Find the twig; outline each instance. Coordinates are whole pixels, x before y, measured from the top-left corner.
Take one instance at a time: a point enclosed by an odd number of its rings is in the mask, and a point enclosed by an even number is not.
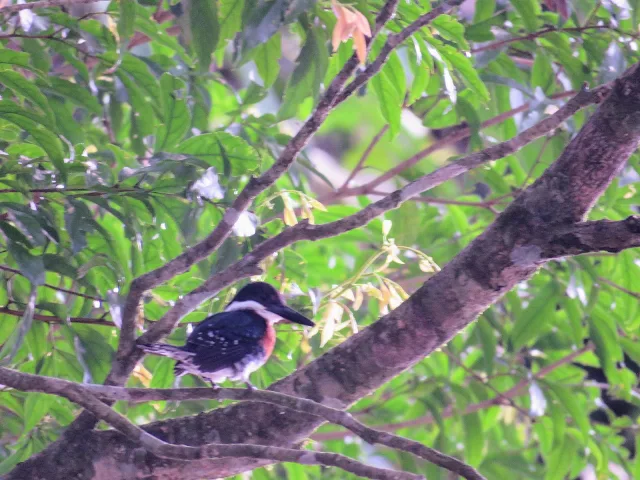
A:
[[[530,418],[531,416],[527,411],[522,408],[511,398],[506,396],[501,392],[490,384],[487,380],[483,378],[474,371],[465,365],[447,348],[444,351],[451,361],[452,361],[461,368],[469,375],[473,377],[477,381],[496,394],[496,398],[502,399],[505,403],[506,402],[521,413],[525,417]]]
[[[602,277],[598,277],[597,279],[599,283],[600,282],[608,285],[615,289],[616,289],[633,297],[640,300],[640,293],[639,293],[629,290],[622,286],[606,278]]]
[[[70,317],[67,319],[63,319],[58,317],[38,314],[34,314],[33,318],[37,320],[55,324],[64,324],[68,322],[75,323],[95,325],[108,326],[115,327],[114,323],[110,321],[100,319],[80,317]],[[24,312],[10,309],[5,307],[0,307],[0,314],[5,314],[19,317],[23,316]]]
[[[473,54],[488,50],[494,50],[511,43],[522,41],[532,40],[550,33],[558,32],[559,33],[565,32],[570,33],[581,33],[585,31],[593,29],[604,30],[611,30],[621,35],[625,35],[634,38],[638,38],[638,35],[631,32],[627,32],[609,25],[586,25],[588,26],[560,28],[552,27],[548,27],[538,31],[530,33],[526,35],[512,37],[507,39],[485,45],[472,49],[471,52]]]
[[[358,162],[347,178],[342,186],[339,191],[348,187],[348,185],[362,168],[364,164],[375,147],[383,136],[389,128],[389,124],[385,124],[382,128],[373,138],[363,153]]]
[[[80,297],[97,301],[104,302],[104,300],[100,297],[90,295],[56,286],[49,284],[44,284],[45,287],[56,290],[61,292]],[[23,276],[23,274],[18,270],[4,265],[0,265],[0,270],[6,271]]]
[[[27,3],[10,5],[0,8],[0,14],[8,14],[30,9],[47,8],[68,5],[75,5],[95,3],[101,0],[43,0]]]
[[[579,92],[560,109],[552,115],[507,141],[493,146],[465,157],[429,175],[433,175],[445,169],[455,170],[455,166],[466,163],[475,164],[474,160],[481,162],[452,176],[456,176],[482,163],[502,157],[515,151],[534,140],[554,129],[577,111],[589,105],[600,102],[603,96],[611,90],[611,84],[605,84],[589,92],[584,90]],[[370,182],[357,188],[348,189],[342,192],[346,195],[361,195],[366,194],[372,189],[392,178],[434,152],[448,145],[468,137],[471,133],[470,128],[462,128],[450,135],[436,142],[402,162]],[[482,123],[480,128],[485,128],[498,123],[530,108],[531,104],[527,103],[517,108],[503,113]],[[575,92],[563,92],[562,96],[570,95]],[[487,159],[483,161],[480,157],[488,154]],[[501,149],[505,149],[503,154]]]

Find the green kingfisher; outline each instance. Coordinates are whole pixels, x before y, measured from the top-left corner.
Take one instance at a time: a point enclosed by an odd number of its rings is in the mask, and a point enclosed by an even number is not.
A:
[[[222,312],[212,315],[197,325],[190,334],[184,347],[165,344],[142,344],[137,346],[147,353],[176,359],[174,370],[176,375],[193,374],[210,381],[214,388],[225,379],[245,382],[248,388],[254,388],[249,380],[249,375],[266,363],[274,348],[276,337],[274,324],[282,320],[293,322],[307,326],[314,326],[314,322],[286,305],[283,296],[270,284],[262,282],[254,282],[248,284],[240,290]]]

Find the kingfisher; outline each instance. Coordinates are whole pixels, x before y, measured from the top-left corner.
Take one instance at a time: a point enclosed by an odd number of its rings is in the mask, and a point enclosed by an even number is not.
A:
[[[176,375],[193,374],[211,382],[213,388],[218,388],[218,384],[226,379],[234,381],[243,381],[250,390],[254,388],[249,379],[251,374],[266,363],[274,348],[276,338],[274,323],[285,320],[307,326],[315,326],[314,322],[286,305],[284,298],[272,285],[264,282],[252,282],[243,287],[233,298],[224,311],[210,316],[197,325],[188,337],[185,346],[175,346],[167,344],[139,344],[138,347],[147,353],[171,358],[176,360],[174,371]]]

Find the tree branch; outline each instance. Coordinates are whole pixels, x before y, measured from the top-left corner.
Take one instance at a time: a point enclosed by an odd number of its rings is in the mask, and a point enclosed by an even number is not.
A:
[[[69,5],[74,5],[94,3],[102,0],[43,0],[27,3],[4,6],[0,8],[0,14],[10,14],[25,10],[29,10],[41,8],[48,8]]]
[[[105,301],[101,297],[90,295],[83,293],[49,284],[44,283],[44,286],[48,288],[72,295],[80,297],[97,301],[103,302]],[[18,270],[4,265],[0,265],[0,270],[1,270],[24,276],[23,273]]]
[[[270,255],[293,243],[303,240],[315,241],[324,238],[332,237],[363,226],[387,211],[397,208],[406,201],[486,162],[497,159],[514,152],[531,141],[544,135],[555,128],[581,108],[592,103],[598,103],[612,89],[610,84],[597,87],[593,91],[582,90],[555,113],[506,142],[501,143],[462,158],[431,173],[421,177],[352,215],[333,222],[319,225],[311,225],[307,221],[303,221],[258,245],[247,255],[224,271],[209,278],[200,286],[182,298],[169,310],[138,340],[142,343],[153,343],[171,332],[183,316],[194,310],[198,305],[238,279],[250,276],[261,261]],[[141,358],[141,353],[137,353],[137,358]]]
[[[164,265],[133,280],[123,308],[123,320],[117,353],[113,368],[109,376],[109,383],[124,384],[131,369],[118,367],[118,362],[122,362],[135,351],[135,318],[140,299],[143,293],[185,271],[193,265],[216,250],[228,236],[242,212],[247,209],[255,197],[274,184],[277,179],[289,169],[299,153],[322,124],[334,106],[334,100],[357,67],[358,61],[355,54],[346,63],[330,84],[314,111],[297,133],[289,142],[274,164],[263,174],[250,180],[234,201],[231,207],[226,210],[221,221],[207,237],[207,238]],[[376,19],[376,24],[371,41],[394,14],[399,0],[387,0]]]
[[[483,150],[463,157],[450,164],[420,178],[412,183],[423,192],[484,163],[501,158],[514,152],[531,142],[555,129],[581,109],[592,104],[600,103],[612,88],[611,84],[606,84],[589,91],[585,88],[579,92],[557,111],[553,114],[507,141],[494,145]],[[444,138],[414,155],[378,177],[372,181],[362,186],[344,190],[343,195],[359,195],[366,194],[379,185],[387,181],[443,146]],[[481,128],[497,123],[521,111],[526,111],[525,104],[517,109],[513,109],[483,123]],[[466,128],[456,132],[446,139],[447,145],[470,136],[470,129]]]
[[[548,259],[601,251],[616,253],[629,248],[640,247],[640,216],[631,216],[621,221],[614,221],[604,220],[584,222],[573,225],[559,227],[556,231],[552,232],[542,248],[542,259]]]
[[[34,314],[34,319],[50,323],[63,324],[67,322],[96,325],[116,327],[114,323],[110,321],[95,318],[77,317],[70,317],[67,319],[63,319],[58,317],[38,314]],[[24,313],[23,311],[13,310],[6,307],[0,307],[0,313],[18,317],[22,317]]]
[[[98,397],[103,401],[113,402],[121,400],[132,402],[140,402],[160,400],[184,401],[189,400],[253,400],[267,403],[323,418],[328,421],[345,427],[369,443],[383,445],[408,452],[470,480],[481,480],[485,479],[476,470],[453,457],[445,455],[418,442],[370,428],[356,420],[350,413],[319,404],[313,401],[280,393],[258,390],[221,388],[215,390],[208,388],[162,389],[127,388],[97,385],[83,385],[60,379],[19,372],[0,367],[0,382],[23,391],[35,391],[64,396],[77,403],[75,392],[79,392],[90,397]],[[98,410],[93,401],[91,407],[83,405],[109,424],[134,440],[144,431],[136,426],[124,424],[129,420],[113,416],[118,414],[105,405]],[[154,453],[173,458],[192,458],[193,450],[184,451],[173,448],[168,449],[167,444],[161,445],[161,450],[156,450],[157,439],[140,441]],[[296,461],[274,455],[266,458],[281,461]],[[357,473],[339,464],[322,461],[318,463],[336,466]],[[264,459],[249,448],[252,453],[245,455]],[[210,445],[190,448],[209,449]],[[232,456],[245,456],[244,451]],[[213,452],[217,452],[221,446],[216,445]],[[69,397],[66,392],[73,392],[73,398]],[[371,478],[383,478],[369,475],[365,475]],[[170,455],[163,455],[158,452],[166,452]],[[211,456],[224,456],[216,454]]]

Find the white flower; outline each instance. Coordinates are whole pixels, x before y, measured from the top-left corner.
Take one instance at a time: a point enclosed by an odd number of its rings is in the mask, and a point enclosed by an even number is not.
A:
[[[245,211],[246,212],[242,212],[233,227],[233,231],[234,235],[241,237],[249,237],[255,234],[258,223],[258,219],[253,213]]]
[[[210,167],[201,178],[196,181],[190,189],[194,191],[199,195],[208,199],[220,200],[220,199],[224,198],[224,190],[221,186],[218,180],[218,176],[214,167]]]

